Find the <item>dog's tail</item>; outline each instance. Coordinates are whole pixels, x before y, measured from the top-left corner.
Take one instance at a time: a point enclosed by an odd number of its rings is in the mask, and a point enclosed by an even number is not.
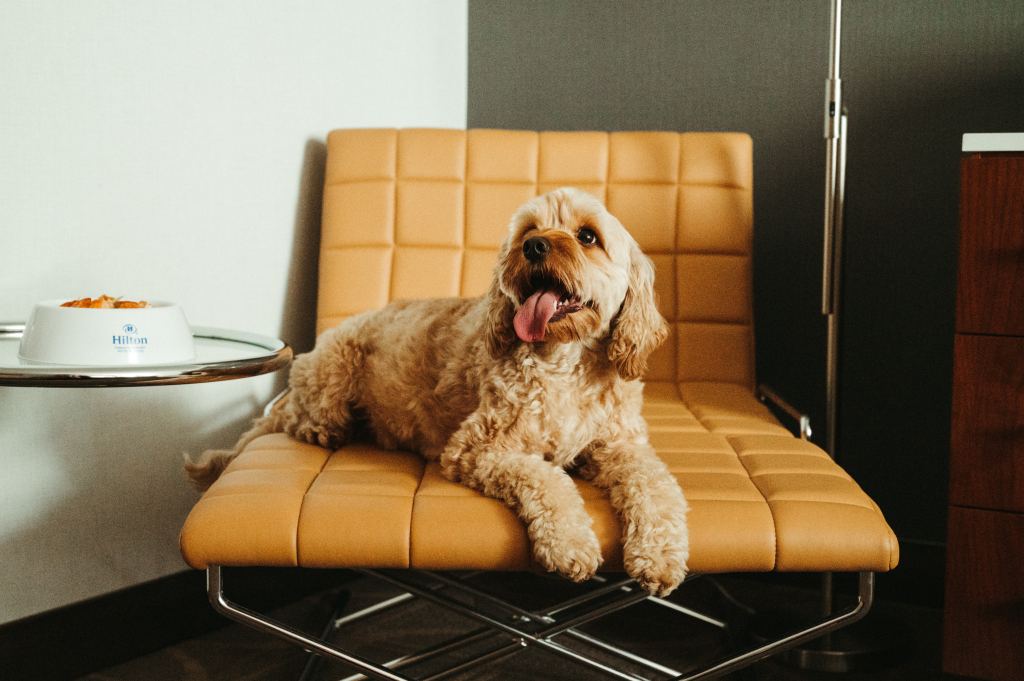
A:
[[[200,492],[207,490],[219,477],[227,467],[244,449],[253,440],[262,435],[283,431],[283,421],[280,416],[280,408],[287,402],[289,395],[285,393],[273,406],[268,414],[255,419],[251,428],[242,434],[232,449],[213,449],[204,451],[194,462],[187,453],[183,455],[185,472],[192,485]]]

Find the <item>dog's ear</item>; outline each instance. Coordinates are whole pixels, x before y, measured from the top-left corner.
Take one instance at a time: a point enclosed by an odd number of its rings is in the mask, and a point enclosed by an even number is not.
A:
[[[637,244],[633,242],[631,249],[628,289],[618,315],[614,322],[608,347],[608,357],[619,373],[626,380],[642,378],[646,371],[648,357],[668,336],[668,325],[657,309],[654,288],[654,267],[649,258],[643,254]]]
[[[493,358],[499,358],[509,353],[517,340],[513,325],[514,308],[511,300],[501,290],[498,277],[495,276],[485,297],[487,302],[487,309],[484,324],[484,337],[488,350]]]

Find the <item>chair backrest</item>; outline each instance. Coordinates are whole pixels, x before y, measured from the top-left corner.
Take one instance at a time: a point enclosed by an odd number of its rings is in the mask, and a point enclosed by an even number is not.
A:
[[[511,213],[527,199],[560,186],[574,186],[598,196],[631,232],[654,263],[661,311],[673,328],[669,340],[650,360],[647,380],[681,382],[711,381],[753,385],[752,264],[752,142],[748,134],[734,133],[616,132],[544,132],[497,130],[365,129],[333,131],[329,136],[319,266],[318,333],[355,313],[382,306],[394,299],[480,295],[486,290]]]

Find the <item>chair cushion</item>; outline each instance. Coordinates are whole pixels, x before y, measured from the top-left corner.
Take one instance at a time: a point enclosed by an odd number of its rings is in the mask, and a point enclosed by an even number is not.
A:
[[[181,532],[181,552],[195,569],[211,565],[517,570],[533,568],[525,527],[505,505],[442,477],[437,462],[425,462],[419,455],[354,443],[333,452],[277,434],[255,439],[196,504]],[[875,504],[844,471],[814,444],[794,438],[745,387],[723,383],[649,383],[645,389],[645,412],[653,445],[680,483],[689,502],[690,570],[705,573],[752,571],[888,571],[898,563],[898,541]],[[605,570],[621,570],[622,556],[619,524],[603,492],[584,481],[576,481],[601,543]]]

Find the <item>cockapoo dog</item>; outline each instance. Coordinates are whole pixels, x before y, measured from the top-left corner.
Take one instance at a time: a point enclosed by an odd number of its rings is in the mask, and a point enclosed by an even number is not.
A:
[[[653,266],[626,229],[598,200],[578,190],[564,187],[529,201],[514,214],[488,293],[479,298],[400,301],[350,318],[320,336],[313,351],[297,357],[291,371],[289,392],[241,438],[233,451],[209,451],[185,467],[199,488],[207,487],[247,443],[263,433],[278,432],[333,449],[367,431],[380,447],[417,451],[430,460],[440,460],[444,475],[509,505],[527,526],[536,562],[577,582],[593,577],[602,559],[590,517],[567,469],[606,490],[623,527],[625,571],[652,594],[668,594],[684,579],[688,554],[687,505],[678,484],[648,443],[646,424],[641,415],[642,383],[647,357],[667,336],[667,324],[655,307]]]

